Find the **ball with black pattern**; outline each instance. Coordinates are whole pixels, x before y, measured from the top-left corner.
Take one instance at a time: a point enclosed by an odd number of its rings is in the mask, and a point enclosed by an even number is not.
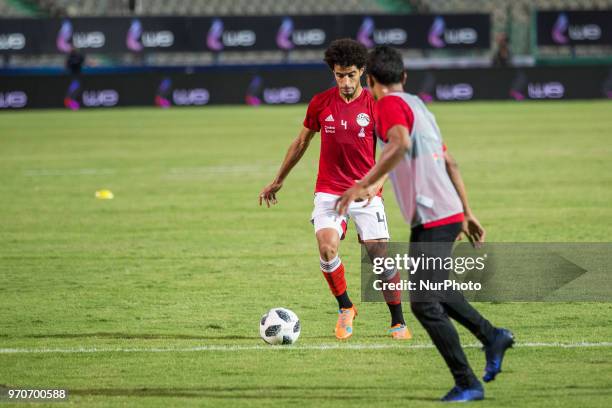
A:
[[[299,337],[301,330],[301,325],[298,316],[292,311],[286,308],[272,308],[260,318],[260,337],[267,343],[273,345],[286,345],[295,343]]]

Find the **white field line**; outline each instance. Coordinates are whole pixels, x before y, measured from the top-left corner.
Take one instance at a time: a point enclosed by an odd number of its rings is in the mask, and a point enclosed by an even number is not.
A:
[[[227,352],[243,351],[298,350],[369,350],[392,349],[430,349],[434,348],[433,344],[414,344],[410,345],[384,344],[341,344],[334,343],[328,344],[293,346],[246,345],[208,345],[178,348],[139,348],[105,347],[59,348],[0,348],[0,354],[4,354],[69,353],[175,353],[212,351]],[[524,343],[516,343],[513,347],[524,348],[583,348],[612,347],[612,342],[588,342],[566,343],[526,342]],[[462,346],[468,348],[481,348],[481,344],[469,344]]]

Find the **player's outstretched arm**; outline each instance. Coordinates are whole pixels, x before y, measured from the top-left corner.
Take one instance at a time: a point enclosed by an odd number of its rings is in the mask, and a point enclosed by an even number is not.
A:
[[[388,130],[387,135],[388,142],[384,148],[378,161],[375,165],[361,181],[357,182],[342,195],[336,202],[336,211],[341,215],[346,213],[351,202],[359,198],[367,195],[368,189],[372,186],[377,185],[402,159],[411,146],[408,128],[402,125],[395,125]]]
[[[456,239],[460,240],[462,235],[465,234],[473,245],[477,247],[485,241],[486,232],[478,220],[474,215],[469,205],[465,185],[459,170],[458,164],[452,155],[447,150],[444,154],[447,172],[459,196],[463,206],[465,216],[461,232]]]
[[[278,201],[275,194],[281,189],[284,181],[294,166],[299,162],[309,145],[316,132],[310,129],[304,127],[293,141],[289,147],[282,163],[273,181],[263,188],[259,196],[259,204],[262,205],[264,201],[269,209],[270,204],[276,204]]]

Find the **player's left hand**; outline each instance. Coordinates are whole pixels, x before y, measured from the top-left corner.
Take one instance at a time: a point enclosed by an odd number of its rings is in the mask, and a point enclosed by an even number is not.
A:
[[[356,182],[353,186],[344,192],[340,198],[336,201],[335,208],[339,215],[343,215],[347,213],[350,203],[360,198],[367,196],[367,189],[360,182]]]
[[[481,225],[477,218],[472,214],[466,214],[462,226],[462,232],[458,235],[457,240],[461,240],[462,234],[466,235],[472,245],[476,248],[480,248],[485,241],[486,233],[485,229]]]

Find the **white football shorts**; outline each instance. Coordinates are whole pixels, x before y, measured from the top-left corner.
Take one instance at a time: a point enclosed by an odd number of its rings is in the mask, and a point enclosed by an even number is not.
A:
[[[314,204],[314,209],[311,216],[311,221],[314,225],[315,233],[324,228],[332,228],[336,230],[341,238],[344,239],[348,221],[350,218],[354,221],[359,237],[360,241],[364,241],[378,239],[390,239],[383,201],[379,196],[373,198],[369,205],[364,207],[366,201],[350,203],[347,215],[339,216],[334,207],[339,195],[319,192],[315,193]]]

